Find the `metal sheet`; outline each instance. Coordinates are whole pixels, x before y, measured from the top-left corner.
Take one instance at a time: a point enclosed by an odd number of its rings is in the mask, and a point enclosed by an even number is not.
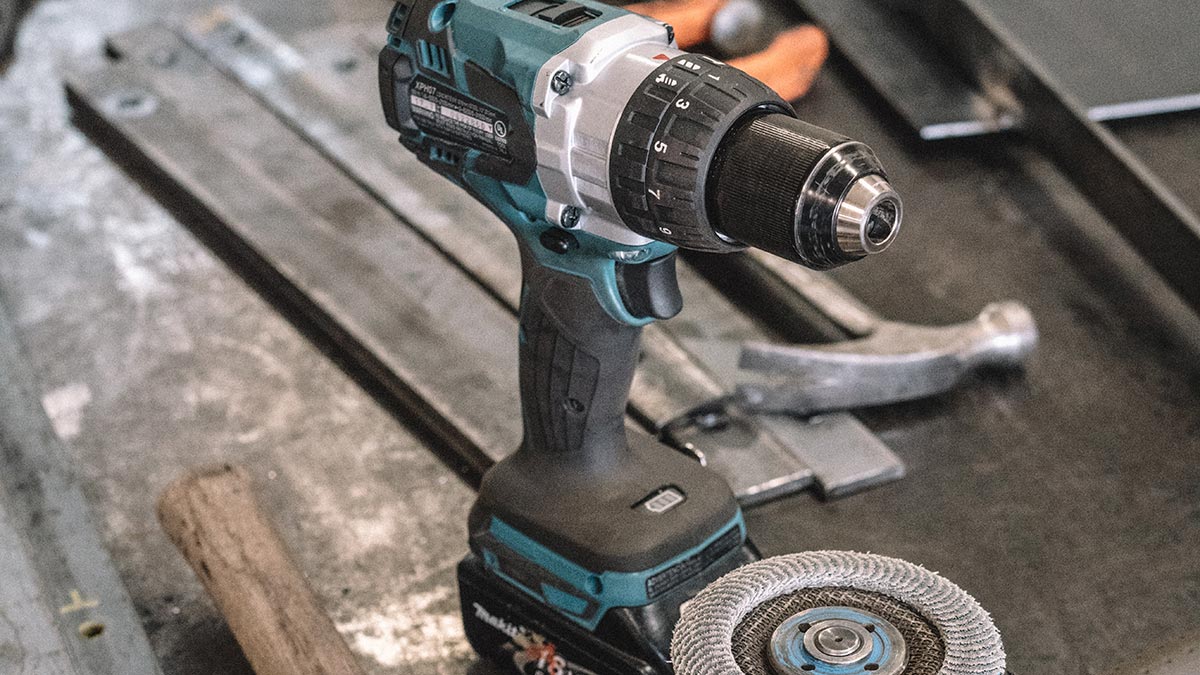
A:
[[[1200,219],[1182,202],[1108,129],[1088,119],[1074,96],[1060,84],[978,0],[933,0],[912,8],[943,47],[969,68],[981,87],[999,97],[1009,97],[1022,108],[1022,129],[1059,167],[1109,220],[1115,230],[1126,239],[1193,309],[1200,310]]]
[[[1048,0],[982,0],[978,6],[992,15],[1072,98],[1077,99],[1090,120],[1103,121],[1200,108],[1200,45],[1192,34],[1200,21],[1200,5],[1157,0],[1142,3],[1092,2],[1085,6]],[[1015,112],[988,98],[993,93],[970,82],[950,64],[905,12],[922,10],[926,4],[905,0],[797,0],[798,4],[829,31],[838,48],[923,139],[930,140],[986,134],[1013,128],[1018,122]]]
[[[980,93],[973,84],[950,64],[931,42],[920,36],[920,28],[907,18],[890,10],[878,0],[797,0],[798,4],[828,32],[840,52],[918,134],[924,141],[979,135],[1012,129],[1018,121],[1013,114],[997,106]]]
[[[1133,2],[1114,0],[982,0],[981,6],[992,14],[1075,99],[1079,100],[1093,120],[1108,120],[1200,108],[1200,41],[1195,33],[1200,25],[1200,2],[1171,0],[1140,0]],[[911,4],[914,0],[889,0]]]
[[[929,50],[921,43],[936,43],[959,65],[992,105],[1008,114],[1058,165],[1110,221],[1113,226],[1194,309],[1200,309],[1200,220],[1110,131],[1090,119],[1078,97],[995,15],[986,0],[937,0],[918,3],[885,0],[916,19],[923,30],[897,30],[884,14],[874,18],[884,27],[881,45],[851,38],[847,43],[857,52],[882,51],[883,56],[898,48],[891,43],[898,40],[917,50]],[[827,0],[798,0],[821,21],[828,15],[831,26],[848,32],[862,30],[859,15]],[[896,87],[894,65],[889,65],[882,75],[874,76],[888,96],[899,96],[913,105],[900,103],[895,107],[925,130],[911,115],[916,101]],[[859,60],[864,70],[880,65],[881,54]],[[879,4],[862,15],[879,14]],[[866,5],[884,0],[853,0]]]
[[[136,612],[94,525],[67,451],[62,447],[36,396],[37,386],[4,309],[0,309],[0,540],[0,671],[44,675],[156,675],[161,673]]]

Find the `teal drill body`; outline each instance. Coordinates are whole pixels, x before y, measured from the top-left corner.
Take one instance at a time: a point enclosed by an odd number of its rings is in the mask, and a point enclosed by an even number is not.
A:
[[[676,315],[683,305],[675,273],[677,248],[722,253],[755,246],[813,268],[831,268],[885,248],[898,229],[900,206],[869,148],[804,122],[769,88],[728,64],[678,50],[670,26],[589,0],[402,0],[388,18],[388,41],[380,55],[380,86],[385,117],[408,151],[491,209],[518,238],[523,276],[518,341],[523,444],[485,474],[468,522],[471,553],[458,567],[466,636],[483,657],[514,663],[523,673],[671,675],[669,643],[682,604],[718,576],[756,557],[736,500],[725,481],[694,458],[627,424],[626,405],[639,357],[641,326]]]
[[[389,72],[380,74],[389,121],[401,131],[401,141],[431,167],[465,189],[496,213],[541,265],[589,280],[599,303],[613,318],[631,325],[645,325],[655,317],[633,315],[621,297],[615,272],[617,261],[649,261],[675,252],[676,246],[655,240],[635,247],[584,232],[572,232],[570,242],[549,247],[542,243],[543,234],[561,229],[561,223],[546,219],[546,194],[534,169],[536,151],[524,142],[532,139],[536,123],[533,102],[535,81],[544,64],[600,25],[630,13],[620,8],[584,0],[579,15],[588,17],[584,22],[566,27],[510,8],[513,0],[449,0],[438,3],[397,4],[389,20],[389,36],[383,59]],[[422,119],[422,109],[412,107],[430,101],[476,119],[463,124],[487,128],[452,132],[448,138]],[[396,62],[411,73],[411,81],[396,77]],[[668,47],[668,29],[663,27],[663,48]],[[407,109],[408,119],[394,117]],[[435,110],[426,120],[441,114]]]
[[[695,574],[710,568],[728,570],[746,540],[741,512],[722,480],[689,458],[641,434],[626,438],[624,410],[636,357],[639,327],[679,308],[666,301],[663,311],[639,313],[619,270],[662,269],[669,284],[648,284],[646,294],[674,295],[674,244],[634,235],[620,242],[548,217],[548,196],[539,174],[538,126],[554,115],[538,97],[539,80],[551,96],[560,85],[548,81],[546,64],[590,34],[619,19],[631,24],[634,14],[601,3],[528,0],[424,0],[398,4],[389,18],[389,37],[380,59],[381,92],[388,123],[400,132],[400,141],[425,164],[458,185],[495,212],[519,240],[525,277],[520,328],[522,401],[527,438],[518,452],[487,474],[469,526],[475,560],[497,584],[505,584],[585,630],[595,632],[612,608],[648,607]],[[642,36],[651,35],[651,56],[672,55],[670,28],[637,16]],[[610,28],[617,48],[625,48],[621,31]]]

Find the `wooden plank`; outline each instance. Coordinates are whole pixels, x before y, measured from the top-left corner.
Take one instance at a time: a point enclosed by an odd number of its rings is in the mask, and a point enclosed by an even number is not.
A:
[[[256,675],[365,675],[361,667],[324,609],[257,500],[249,473],[242,467],[228,464],[195,468],[169,485],[159,498],[157,512],[160,523],[200,579],[238,640]]]

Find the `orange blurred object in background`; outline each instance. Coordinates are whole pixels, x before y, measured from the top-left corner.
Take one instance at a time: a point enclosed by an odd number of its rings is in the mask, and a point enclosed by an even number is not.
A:
[[[779,33],[767,48],[752,54],[730,59],[729,64],[742,70],[771,87],[785,100],[796,100],[809,91],[828,54],[828,38],[822,30],[812,25],[800,25]],[[714,17],[725,4],[725,0],[654,0],[625,6],[629,10],[669,24],[674,28],[679,48],[688,49],[709,41]]]

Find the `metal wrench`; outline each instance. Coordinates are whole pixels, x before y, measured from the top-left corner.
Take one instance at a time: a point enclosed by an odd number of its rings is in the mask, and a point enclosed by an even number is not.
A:
[[[1038,334],[1034,318],[1026,306],[1013,301],[989,304],[974,320],[949,326],[931,327],[884,320],[834,282],[819,274],[778,264],[771,257],[754,255],[755,260],[855,339],[827,344],[795,345],[717,341],[692,341],[688,346],[720,380],[734,384],[733,401],[750,411],[807,415],[912,400],[948,391],[958,385],[969,372],[985,367],[1016,368],[1021,366],[1037,344]]]

